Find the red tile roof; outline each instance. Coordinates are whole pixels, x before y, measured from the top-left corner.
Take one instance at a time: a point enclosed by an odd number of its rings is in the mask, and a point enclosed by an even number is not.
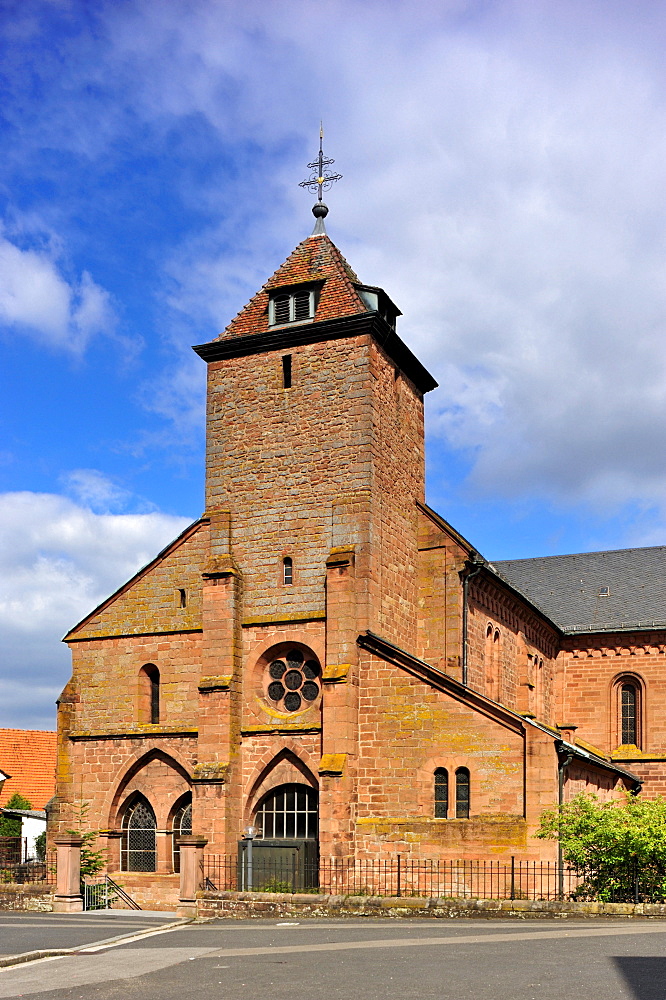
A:
[[[11,776],[5,782],[0,793],[0,806],[4,806],[16,791],[29,800],[33,809],[43,809],[48,801],[55,793],[56,745],[57,733],[49,731],[44,731],[9,729],[0,729],[0,770]]]
[[[366,312],[367,308],[354,287],[354,283],[358,283],[358,278],[327,234],[310,235],[299,244],[287,259],[262,288],[237,315],[217,339],[224,339],[266,332],[268,328],[268,313],[269,291],[279,287],[317,281],[324,281],[313,321],[318,322]]]

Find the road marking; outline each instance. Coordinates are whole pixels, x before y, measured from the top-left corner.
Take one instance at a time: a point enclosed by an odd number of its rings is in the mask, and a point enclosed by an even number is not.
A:
[[[287,954],[324,951],[359,950],[405,947],[427,947],[451,945],[464,945],[493,944],[499,942],[571,939],[577,937],[602,937],[661,933],[666,935],[666,925],[631,925],[633,926],[598,927],[526,932],[494,933],[418,938],[396,938],[341,942],[324,942],[317,944],[302,944],[295,945],[223,949],[215,951],[215,957],[223,958],[263,955]]]

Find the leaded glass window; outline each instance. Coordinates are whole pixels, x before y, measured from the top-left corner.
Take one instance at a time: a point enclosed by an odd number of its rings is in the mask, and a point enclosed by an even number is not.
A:
[[[434,773],[434,812],[435,818],[448,818],[448,771],[444,768],[437,768]]]
[[[622,737],[621,741],[623,745],[637,745],[637,704],[638,700],[636,687],[632,684],[624,683],[621,689],[621,717]]]
[[[188,835],[192,833],[192,803],[189,801],[181,806],[175,814],[173,820],[172,828],[173,832],[172,841],[172,861],[173,871],[177,873],[180,872],[180,850],[178,842],[178,838],[184,835]]]
[[[121,870],[128,871],[156,871],[156,821],[154,812],[146,799],[140,797],[130,807],[123,818],[121,848]]]
[[[269,793],[261,802],[255,817],[255,823],[259,828],[264,839],[316,839],[318,834],[318,796],[316,791],[305,785],[291,784],[280,786]]]
[[[470,774],[468,768],[459,768],[456,772],[456,819],[468,819],[470,810]]]

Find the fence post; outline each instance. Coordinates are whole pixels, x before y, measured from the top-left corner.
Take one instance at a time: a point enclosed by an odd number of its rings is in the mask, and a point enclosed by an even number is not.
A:
[[[201,879],[201,866],[204,848],[208,842],[206,838],[198,835],[182,835],[178,840],[180,851],[180,888],[178,913],[183,916],[196,915],[196,892],[200,889]]]
[[[397,897],[401,897],[401,856],[399,853],[397,856]]]
[[[515,856],[511,855],[511,874],[510,895],[510,899],[515,899]]]
[[[635,857],[634,862],[634,901],[637,905],[639,901],[639,872],[637,859]]]
[[[81,892],[81,878],[80,873],[81,849],[83,842],[83,837],[75,835],[63,835],[55,838],[57,861],[56,890],[53,907],[54,912],[78,912],[83,910],[83,898]]]

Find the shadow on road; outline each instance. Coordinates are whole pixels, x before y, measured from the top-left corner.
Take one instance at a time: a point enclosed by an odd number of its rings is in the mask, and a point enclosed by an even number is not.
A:
[[[613,959],[631,990],[635,1000],[664,1000],[666,976],[666,957],[654,957],[624,956]]]

